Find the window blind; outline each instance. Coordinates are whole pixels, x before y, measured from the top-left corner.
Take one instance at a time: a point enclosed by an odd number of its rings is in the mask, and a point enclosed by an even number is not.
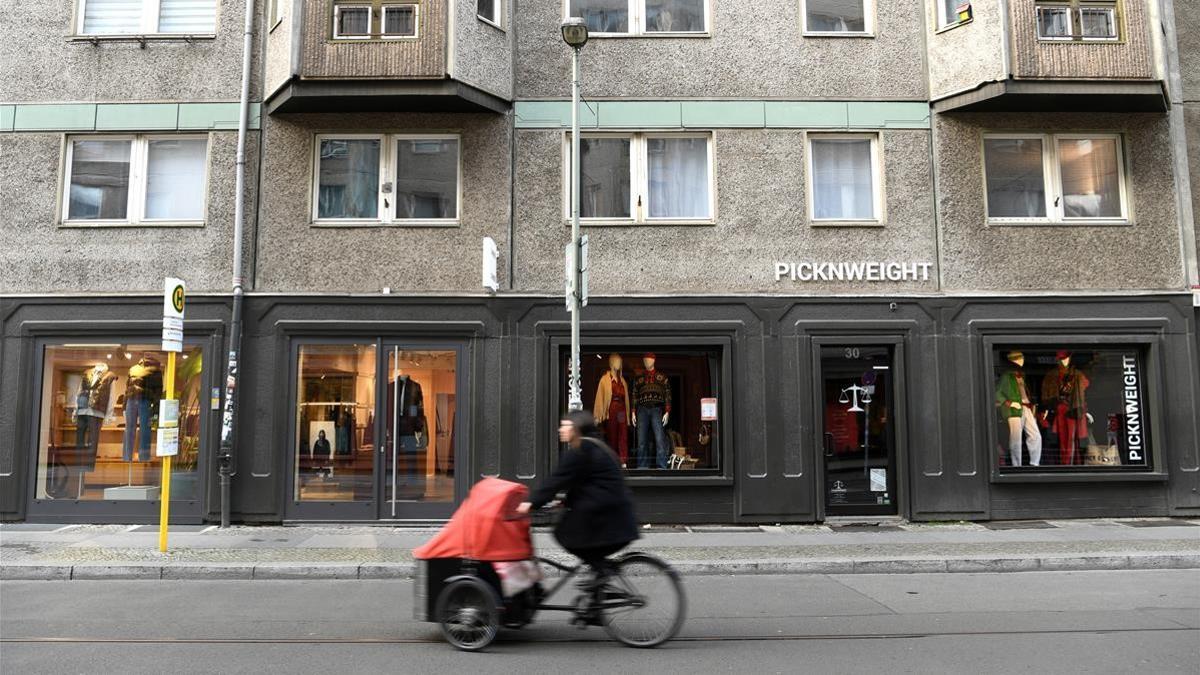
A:
[[[105,35],[116,34],[133,34],[141,32],[142,13],[144,4],[143,0],[85,0],[82,33],[87,34]]]
[[[215,32],[215,26],[216,0],[160,0],[158,32],[162,33],[207,34]]]

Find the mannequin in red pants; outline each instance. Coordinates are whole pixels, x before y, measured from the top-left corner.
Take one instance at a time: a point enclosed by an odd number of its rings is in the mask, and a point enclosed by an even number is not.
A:
[[[1054,418],[1053,425],[1059,441],[1060,455],[1060,465],[1071,465],[1082,462],[1082,454],[1077,452],[1079,438],[1086,438],[1087,434],[1085,391],[1090,383],[1086,376],[1071,365],[1072,354],[1068,351],[1061,350],[1056,353],[1058,365],[1045,376],[1042,385],[1042,400],[1044,404],[1054,405]]]
[[[598,424],[602,425],[607,443],[619,456],[622,468],[626,466],[628,459],[628,428],[630,421],[630,389],[622,373],[623,361],[620,354],[614,353],[609,356],[609,370],[602,375],[598,384],[593,410],[593,415]]]

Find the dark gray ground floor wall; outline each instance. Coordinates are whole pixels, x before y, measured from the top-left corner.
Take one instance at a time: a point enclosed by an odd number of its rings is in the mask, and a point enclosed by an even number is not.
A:
[[[584,345],[620,344],[650,348],[697,344],[722,354],[720,466],[716,471],[631,479],[643,520],[655,522],[811,522],[825,519],[818,356],[822,345],[879,344],[892,348],[897,368],[897,485],[900,515],[916,520],[1175,515],[1200,514],[1200,481],[1197,428],[1200,391],[1196,314],[1187,295],[1138,297],[900,298],[595,298],[585,312]],[[513,296],[446,298],[249,296],[241,373],[237,457],[233,499],[234,521],[275,522],[291,517],[288,455],[293,451],[295,346],[303,341],[372,340],[453,345],[460,350],[463,388],[459,392],[462,440],[456,443],[459,498],[478,476],[495,475],[534,483],[550,469],[558,448],[553,431],[560,406],[561,353],[570,332],[561,299]],[[995,472],[995,426],[988,358],[994,344],[1027,342],[1073,346],[1135,344],[1145,361],[1153,470],[1137,474],[1012,477]],[[37,346],[48,340],[77,341],[80,336],[120,333],[156,334],[161,300],[150,298],[0,298],[0,437],[15,440],[0,447],[0,519],[28,518],[42,365]],[[187,332],[208,337],[206,386],[220,384],[228,303],[223,299],[192,298]],[[202,447],[203,498],[195,517],[216,518],[215,415],[207,419]],[[80,511],[80,519],[115,519],[111,511]]]

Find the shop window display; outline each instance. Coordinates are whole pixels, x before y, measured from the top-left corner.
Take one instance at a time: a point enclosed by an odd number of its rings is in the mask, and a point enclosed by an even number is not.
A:
[[[581,374],[585,409],[593,413],[607,442],[618,455],[624,468],[631,472],[715,470],[719,468],[718,391],[719,353],[708,350],[629,349],[623,348],[585,350],[581,356]],[[560,411],[566,411],[567,389],[564,381],[560,396]],[[563,352],[563,373],[569,370],[569,354]]]
[[[155,502],[159,497],[162,461],[156,456],[159,403],[164,395],[167,354],[151,344],[52,345],[45,349],[36,499],[100,501],[138,500]],[[199,494],[197,466],[201,439],[201,401],[202,353],[199,347],[187,346],[177,361],[175,389],[180,403],[180,449],[172,464],[172,500],[195,500]]]
[[[997,416],[998,463],[1002,472],[1038,471],[1151,470],[1144,361],[1137,350],[1052,348],[1022,349],[1007,347],[995,350],[994,399]]]
[[[376,349],[374,345],[341,344],[337,345],[301,345],[299,352],[295,475],[293,483],[296,501],[368,501],[373,499],[374,479],[374,430],[376,366]]]

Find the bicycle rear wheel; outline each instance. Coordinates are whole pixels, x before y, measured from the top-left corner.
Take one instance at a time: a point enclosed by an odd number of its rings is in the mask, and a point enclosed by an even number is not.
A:
[[[686,599],[679,574],[664,561],[644,553],[631,553],[614,561],[616,572],[607,581],[601,592],[601,608],[602,624],[610,637],[628,646],[643,648],[655,647],[674,637],[682,627],[686,613]]]
[[[450,583],[439,595],[436,606],[436,616],[446,640],[456,648],[466,651],[479,651],[490,645],[498,635],[499,611],[493,592],[484,581],[476,578],[462,578]]]

